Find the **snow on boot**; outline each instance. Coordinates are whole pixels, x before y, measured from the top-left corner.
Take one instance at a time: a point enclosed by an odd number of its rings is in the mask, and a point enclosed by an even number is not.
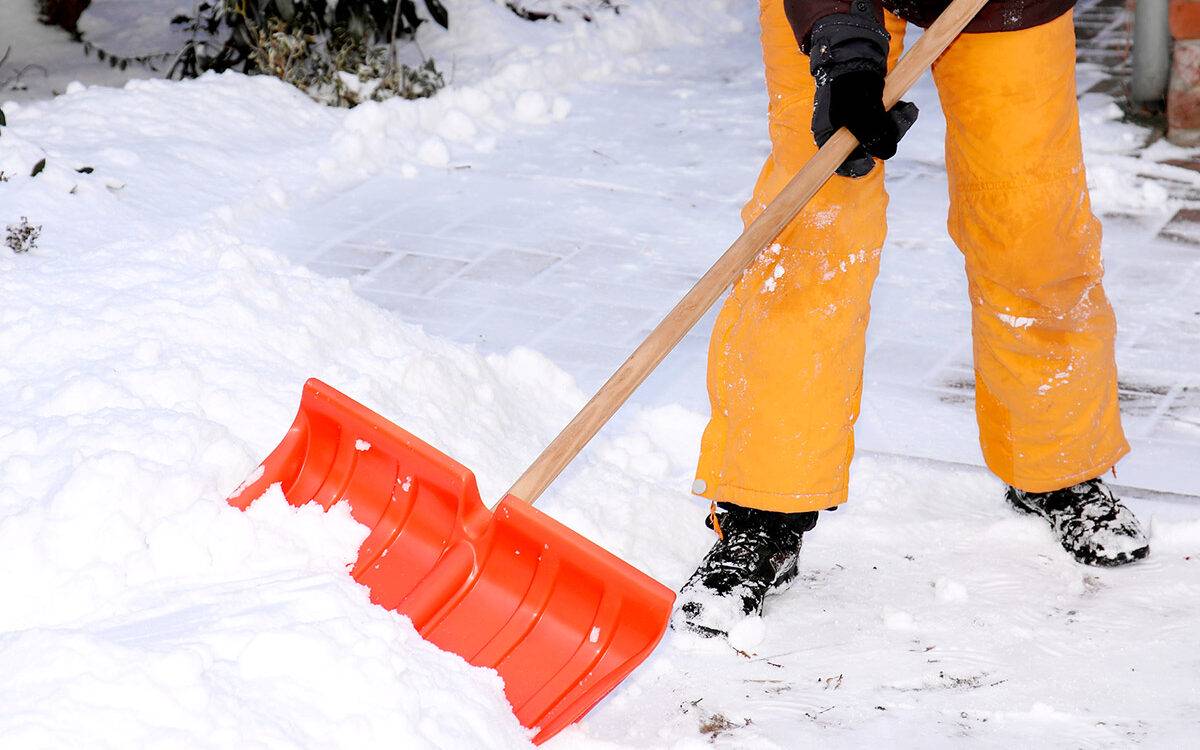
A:
[[[718,533],[718,539],[686,584],[681,589],[672,623],[673,629],[690,631],[706,637],[727,636],[732,628],[749,616],[761,614],[765,596],[785,589],[797,575],[797,560],[804,533],[813,528],[817,519],[817,512],[785,513],[758,510],[720,502],[706,523]]]
[[[1008,499],[1017,509],[1046,518],[1063,546],[1080,563],[1097,566],[1115,566],[1127,564],[1146,557],[1149,552],[1148,538],[1134,514],[1112,494],[1101,478],[1096,478],[1059,490],[1037,493],[1023,491],[1010,486],[1007,492]]]

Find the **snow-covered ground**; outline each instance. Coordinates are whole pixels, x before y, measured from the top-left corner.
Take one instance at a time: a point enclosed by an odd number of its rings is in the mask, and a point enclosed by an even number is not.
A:
[[[598,376],[729,242],[766,142],[752,9],[732,0],[642,3],[598,24],[525,24],[493,4],[452,2],[452,34],[427,29],[426,51],[454,64],[454,85],[433,100],[328,111],[276,81],[229,75],[182,83],[135,81],[120,89],[76,86],[56,99],[3,105],[10,126],[0,131],[0,225],[26,217],[44,228],[36,250],[0,256],[0,499],[0,743],[7,747],[525,747],[527,738],[507,709],[496,677],[424,644],[403,618],[378,609],[344,572],[365,532],[339,508],[328,514],[266,498],[243,515],[222,502],[283,434],[306,376],[322,377],[475,469],[486,499],[496,497],[582,403]],[[563,748],[887,746],[1186,746],[1200,728],[1200,504],[1141,492],[1132,503],[1152,525],[1152,559],[1126,570],[1089,570],[1071,563],[1039,522],[1006,510],[998,482],[955,451],[974,442],[966,386],[901,380],[896,361],[939,378],[962,370],[966,323],[960,266],[945,235],[938,102],[927,80],[915,93],[924,115],[891,169],[892,231],[874,309],[872,363],[863,423],[866,440],[906,424],[915,431],[856,461],[851,503],[807,536],[800,583],[770,604],[760,632],[748,627],[739,652],[674,634],[613,696],[551,744]],[[1142,132],[1115,119],[1110,101],[1084,99],[1089,169],[1106,225],[1112,289],[1123,324],[1122,364],[1135,440],[1171,428],[1174,441],[1145,443],[1144,474],[1196,492],[1198,250],[1152,240],[1176,197],[1144,174],[1193,179],[1134,151]],[[552,489],[538,506],[674,588],[711,542],[689,492],[703,412],[701,329]]]
[[[0,101],[11,99],[18,101],[36,100],[63,93],[70,83],[77,81],[92,85],[118,86],[135,77],[154,77],[165,75],[174,59],[169,53],[179,49],[186,36],[179,27],[169,24],[173,15],[192,12],[196,3],[191,0],[93,0],[79,20],[78,30],[89,47],[77,42],[64,30],[39,23],[36,19],[37,0],[3,0],[0,4],[0,57],[8,56],[0,67]],[[126,58],[147,57],[149,64],[127,63],[124,68],[110,63],[108,54]],[[99,51],[104,51],[105,59],[100,59]]]

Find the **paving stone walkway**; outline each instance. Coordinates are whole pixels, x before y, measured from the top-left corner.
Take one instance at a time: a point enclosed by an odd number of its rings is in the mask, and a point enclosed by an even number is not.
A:
[[[423,173],[417,181],[381,175],[337,196],[313,215],[339,217],[331,224],[296,218],[291,242],[296,257],[320,273],[347,278],[362,295],[436,334],[498,353],[522,345],[542,352],[575,376],[585,392],[596,388],[740,231],[738,211],[766,151],[761,64],[755,36],[751,29],[720,50],[662,52],[657,76],[594,85],[575,97],[572,115],[563,123],[505,137],[495,153],[457,162],[443,173]],[[890,235],[874,297],[859,446],[866,450],[981,464],[975,436],[968,299],[962,274],[922,272],[931,265],[962,267],[942,221],[946,198],[940,141],[925,139],[889,164]],[[1158,188],[1146,189],[1175,210],[1146,201],[1104,209],[1108,287],[1122,325],[1118,344],[1123,410],[1135,452],[1119,469],[1123,485],[1200,495],[1200,161],[1125,158]],[[1081,3],[1077,17],[1080,41],[1080,89],[1086,100],[1120,91],[1127,75],[1127,10],[1111,0]],[[705,413],[704,362],[711,312],[634,398],[643,405],[677,403]],[[927,77],[915,90],[924,128],[942,128],[935,92]],[[915,204],[938,195],[938,209]]]

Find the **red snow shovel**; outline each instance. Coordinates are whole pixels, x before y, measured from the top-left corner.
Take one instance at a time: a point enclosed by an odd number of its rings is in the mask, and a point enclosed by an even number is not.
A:
[[[370,589],[372,601],[407,615],[424,638],[474,664],[496,669],[504,681],[506,695],[522,725],[538,729],[534,742],[541,743],[580,718],[647,657],[666,631],[674,592],[531,506],[540,495],[750,262],[797,214],[857,144],[844,128],[832,137],[666,317],[490,511],[482,502],[471,471],[377,414],[318,380],[308,380],[294,424],[254,477],[228,501],[243,509],[278,482],[290,504],[317,502],[326,508],[345,499],[354,518],[371,529],[351,574]],[[913,46],[888,79],[884,97],[889,109],[966,25],[985,0],[956,0]]]

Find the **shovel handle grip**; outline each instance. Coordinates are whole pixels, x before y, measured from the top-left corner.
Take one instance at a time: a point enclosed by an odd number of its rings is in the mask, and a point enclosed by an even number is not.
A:
[[[601,428],[762,250],[766,248],[809,202],[859,142],[843,127],[805,164],[775,198],[677,304],[523,474],[509,490],[509,495],[532,504]],[[883,96],[885,107],[890,109],[944,51],[982,7],[987,0],[954,0],[897,64],[892,73],[887,77]]]

